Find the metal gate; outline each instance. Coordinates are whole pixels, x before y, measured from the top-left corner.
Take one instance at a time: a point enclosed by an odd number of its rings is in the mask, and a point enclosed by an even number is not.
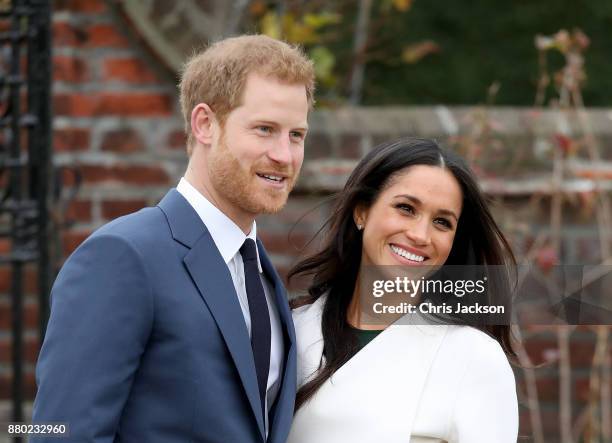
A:
[[[44,335],[48,313],[48,297],[51,274],[48,240],[50,225],[48,206],[50,186],[51,145],[50,108],[51,39],[50,34],[50,2],[43,0],[0,0],[0,241],[5,247],[0,249],[0,266],[10,269],[10,292],[12,343],[12,395],[13,421],[23,421],[23,340],[24,324],[23,303],[25,290],[24,283],[24,267],[28,265],[36,267],[39,298],[39,328],[41,341]],[[19,436],[14,441],[22,441]]]

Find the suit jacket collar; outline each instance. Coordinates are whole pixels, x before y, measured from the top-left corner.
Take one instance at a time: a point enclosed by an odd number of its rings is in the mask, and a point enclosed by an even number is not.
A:
[[[257,226],[256,221],[253,221],[249,234],[245,235],[241,228],[231,219],[211,202],[183,177],[180,181],[176,189],[189,203],[204,223],[226,264],[230,262],[239,251],[247,237],[256,241]],[[260,274],[262,269],[259,257],[257,261]]]
[[[206,227],[198,215],[183,196],[175,189],[171,189],[157,205],[162,211],[166,217],[170,228],[173,239],[187,247],[191,248],[206,231]]]

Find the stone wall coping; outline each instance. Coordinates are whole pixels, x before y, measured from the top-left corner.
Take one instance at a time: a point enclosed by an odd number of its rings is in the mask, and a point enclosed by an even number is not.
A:
[[[559,110],[547,108],[501,106],[455,106],[437,105],[435,106],[397,106],[345,107],[334,109],[314,109],[309,118],[311,132],[334,134],[364,134],[378,135],[401,134],[417,134],[421,136],[446,136],[460,134],[462,129],[470,125],[470,120],[485,114],[495,123],[495,132],[501,134],[523,134],[530,129],[532,133],[561,133],[567,135],[584,133],[581,119],[586,118],[593,134],[612,135],[612,108],[589,108],[582,110]]]

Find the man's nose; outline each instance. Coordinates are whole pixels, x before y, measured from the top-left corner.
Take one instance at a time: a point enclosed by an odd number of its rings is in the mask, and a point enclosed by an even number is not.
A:
[[[291,142],[289,134],[282,134],[274,141],[274,145],[269,149],[268,153],[268,157],[275,162],[282,164],[291,164],[292,160]]]

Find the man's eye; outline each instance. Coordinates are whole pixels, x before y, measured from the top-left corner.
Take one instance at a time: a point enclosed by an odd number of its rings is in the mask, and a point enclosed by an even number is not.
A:
[[[265,133],[267,134],[272,132],[272,128],[268,126],[258,126],[257,129],[260,132]]]
[[[291,137],[298,139],[300,139],[300,140],[304,138],[304,134],[298,131],[292,131],[291,133]]]

